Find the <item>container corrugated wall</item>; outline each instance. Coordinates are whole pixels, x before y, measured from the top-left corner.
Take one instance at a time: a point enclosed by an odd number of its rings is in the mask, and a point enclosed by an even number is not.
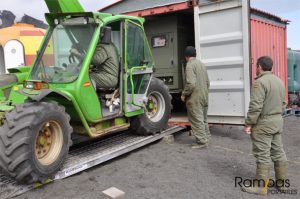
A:
[[[251,19],[251,41],[252,75],[252,81],[256,76],[256,60],[261,56],[266,55],[272,57],[273,61],[274,61],[273,72],[275,74],[284,82],[286,89],[286,101],[288,98],[288,80],[287,57],[287,42],[286,27],[286,23],[277,22],[267,18],[254,16],[252,14]]]

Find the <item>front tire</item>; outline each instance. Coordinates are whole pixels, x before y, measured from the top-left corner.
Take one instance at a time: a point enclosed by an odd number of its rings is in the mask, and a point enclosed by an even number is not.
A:
[[[167,128],[168,122],[171,115],[172,106],[171,101],[172,97],[169,93],[169,89],[162,80],[156,78],[152,78],[147,94],[148,100],[144,114],[132,118],[131,123],[131,128],[135,134],[142,135],[147,135],[156,133],[162,131]]]
[[[37,102],[31,102],[20,105],[17,105],[15,109],[5,114],[6,119],[3,126],[0,127],[0,165],[4,172],[21,183],[43,182],[47,179],[53,177],[55,173],[59,170],[68,153],[71,143],[71,134],[73,130],[69,123],[71,117],[65,113],[65,108],[55,103]]]

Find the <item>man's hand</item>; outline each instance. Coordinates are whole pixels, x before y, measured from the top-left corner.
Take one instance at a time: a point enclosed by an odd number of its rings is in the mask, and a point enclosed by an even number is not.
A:
[[[251,133],[252,130],[252,126],[250,125],[246,125],[244,129],[244,130],[249,136],[252,132]]]
[[[94,68],[94,67],[95,66],[91,65],[89,67],[89,73],[92,73]]]
[[[77,49],[73,48],[70,50],[70,53],[76,55],[77,56],[81,56],[81,54]]]
[[[185,96],[181,95],[181,99],[184,103],[186,98],[185,97]]]

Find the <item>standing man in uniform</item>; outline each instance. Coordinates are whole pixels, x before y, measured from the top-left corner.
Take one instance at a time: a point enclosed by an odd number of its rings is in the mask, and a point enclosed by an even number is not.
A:
[[[188,46],[185,50],[185,57],[187,62],[186,71],[186,84],[181,96],[181,100],[186,103],[187,110],[189,122],[191,123],[192,132],[196,139],[196,144],[193,144],[192,148],[202,148],[206,147],[208,142],[210,138],[210,134],[208,125],[207,121],[208,101],[208,96],[210,84],[207,72],[205,67],[202,62],[196,59],[196,50],[193,46]]]
[[[251,139],[253,144],[253,154],[256,159],[256,163],[257,163],[255,183],[250,187],[242,187],[242,190],[251,193],[263,195],[268,194],[265,188],[269,175],[270,165],[271,159],[274,163],[276,181],[282,183],[277,183],[279,189],[285,188],[284,187],[283,183],[286,178],[286,163],[287,159],[284,151],[282,142],[283,122],[282,114],[285,109],[285,88],[283,82],[276,76],[272,74],[273,60],[267,56],[263,56],[258,59],[257,64],[257,72],[256,70],[257,77],[252,87],[251,99],[250,102],[249,109],[246,120],[245,132],[251,135]]]

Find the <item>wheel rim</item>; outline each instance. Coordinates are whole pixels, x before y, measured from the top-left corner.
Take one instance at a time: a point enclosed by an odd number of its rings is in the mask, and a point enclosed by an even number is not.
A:
[[[44,123],[42,127],[39,131],[37,136],[35,148],[35,154],[37,159],[39,163],[45,166],[50,165],[54,162],[56,161],[60,154],[63,146],[63,134],[62,129],[59,123],[55,121],[50,121],[45,123]]]
[[[157,92],[151,92],[148,96],[148,100],[146,108],[146,114],[149,119],[153,122],[157,122],[161,120],[163,118],[165,111],[165,100],[161,93]]]

